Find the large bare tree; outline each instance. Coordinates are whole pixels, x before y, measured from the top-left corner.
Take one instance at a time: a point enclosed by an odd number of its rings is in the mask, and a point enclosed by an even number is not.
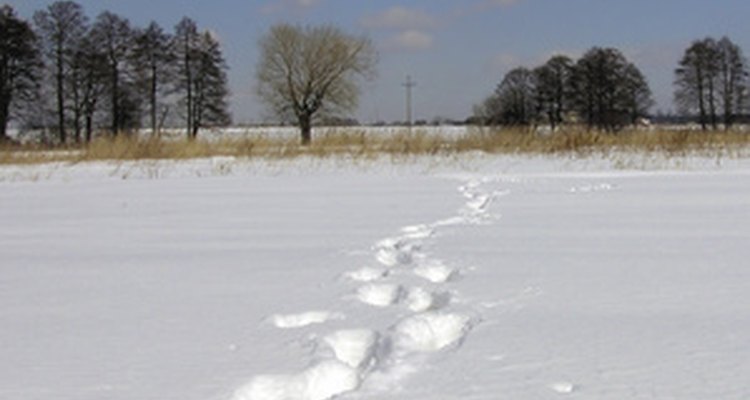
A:
[[[682,113],[687,114],[697,113],[702,129],[706,131],[709,119],[714,129],[717,128],[715,84],[715,76],[718,69],[717,62],[718,58],[715,39],[707,38],[703,40],[694,41],[684,54],[675,73],[675,102]]]
[[[105,11],[98,16],[91,32],[92,38],[98,45],[106,57],[108,76],[108,84],[111,112],[111,134],[116,135],[128,128],[132,127],[132,109],[135,104],[127,79],[130,67],[129,62],[132,58],[133,31],[128,20],[113,13]]]
[[[730,129],[734,122],[736,116],[742,112],[745,106],[748,83],[749,73],[747,62],[740,47],[733,43],[728,37],[724,37],[716,42],[717,48],[719,67],[717,73],[719,82],[718,87],[721,108],[723,113],[723,121],[725,129]]]
[[[196,23],[188,18],[183,18],[176,28],[174,43],[178,65],[177,90],[181,97],[180,102],[186,111],[186,120],[188,139],[195,139],[198,135],[200,129],[207,126],[225,126],[231,124],[231,116],[228,110],[227,99],[229,95],[227,74],[228,66],[223,55],[219,40],[209,31],[199,31]]]
[[[172,37],[168,34],[155,22],[151,22],[146,29],[136,29],[133,57],[137,79],[137,87],[143,98],[148,99],[149,116],[152,135],[156,136],[161,128],[158,115],[160,104],[160,95],[164,96],[167,86],[174,74],[173,65],[177,59],[172,47]]]
[[[37,11],[34,15],[34,19],[43,40],[44,53],[52,70],[50,75],[54,76],[59,141],[64,144],[67,140],[66,121],[66,95],[69,88],[67,84],[71,80],[73,59],[77,48],[88,30],[87,25],[88,21],[83,9],[79,4],[72,1],[56,1],[43,10]],[[76,137],[79,133],[79,127],[76,126]]]
[[[565,113],[569,110],[571,102],[571,78],[573,73],[574,67],[573,61],[568,57],[563,55],[557,55],[548,60],[545,64],[533,70],[536,83],[536,100],[540,113],[546,118],[553,132],[564,120]]]
[[[594,128],[610,131],[616,131],[628,124],[634,123],[638,118],[646,115],[653,103],[650,89],[644,76],[635,65],[629,62],[619,50],[612,48],[602,48],[594,47],[585,53],[583,57],[576,63],[572,79],[572,84],[574,96],[574,108],[586,122],[589,128]]]
[[[357,105],[360,92],[357,82],[359,78],[373,78],[377,55],[370,38],[350,35],[331,25],[303,27],[296,25],[280,24],[271,28],[270,32],[260,40],[261,55],[256,74],[258,83],[257,90],[259,97],[282,119],[295,121],[300,129],[302,145],[308,145],[312,139],[312,126],[315,118],[324,115],[333,115],[353,110]]]

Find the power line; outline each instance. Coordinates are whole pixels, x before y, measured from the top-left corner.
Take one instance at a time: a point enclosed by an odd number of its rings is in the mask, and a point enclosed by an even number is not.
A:
[[[407,75],[406,82],[402,84],[406,91],[406,119],[407,125],[410,129],[412,125],[412,92],[413,88],[417,86],[417,82],[413,81],[410,75]]]

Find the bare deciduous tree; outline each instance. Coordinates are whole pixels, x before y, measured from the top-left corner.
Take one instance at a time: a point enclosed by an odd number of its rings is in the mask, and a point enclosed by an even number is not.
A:
[[[533,70],[536,83],[536,99],[539,110],[546,119],[553,132],[559,124],[563,122],[565,113],[568,111],[571,104],[571,77],[573,73],[573,62],[569,57],[562,55],[551,57],[544,65]]]
[[[535,92],[536,84],[534,74],[528,69],[524,67],[518,67],[507,73],[495,91],[499,106],[497,118],[501,124],[510,125],[529,125],[534,122],[536,115]]]
[[[129,62],[132,53],[133,31],[128,20],[110,12],[106,11],[98,16],[92,30],[92,38],[100,47],[106,56],[108,75],[108,84],[111,112],[111,133],[116,135],[125,129],[131,126],[134,119],[132,106],[134,105],[133,96],[129,87],[130,82],[126,81],[127,71],[130,67]]]
[[[178,89],[183,95],[181,102],[186,112],[185,117],[187,134],[188,138],[192,137],[194,129],[193,124],[194,118],[193,114],[194,106],[194,87],[195,75],[197,74],[198,64],[197,48],[200,35],[198,31],[197,22],[185,16],[175,27],[174,47],[178,61],[178,78],[177,83]]]
[[[137,30],[135,36],[135,44],[133,54],[133,60],[135,67],[137,86],[143,97],[147,99],[148,103],[151,130],[153,135],[157,135],[160,129],[158,115],[160,94],[164,94],[168,83],[174,74],[172,66],[176,60],[176,56],[172,48],[172,37],[168,34],[155,22],[151,22],[147,28]]]
[[[748,80],[748,70],[747,61],[744,56],[741,49],[727,37],[724,37],[717,42],[718,66],[718,88],[725,129],[729,129],[733,125],[736,115],[740,113],[744,107],[746,93]]]
[[[294,119],[300,129],[302,144],[307,145],[312,141],[311,132],[314,118],[323,115],[333,115],[354,109],[358,103],[359,93],[357,78],[371,78],[374,74],[374,68],[377,61],[377,55],[371,41],[366,37],[358,37],[350,35],[333,26],[304,27],[285,24],[281,24],[273,27],[260,41],[261,56],[256,73],[258,83],[257,91],[261,99],[279,116],[284,119]]]
[[[715,109],[713,92],[714,76],[716,68],[715,40],[708,38],[693,42],[685,52],[675,72],[675,103],[683,114],[690,114],[697,112],[702,129],[706,131],[709,118],[715,128],[716,120]]]
[[[73,1],[56,1],[43,10],[37,11],[34,15],[34,20],[43,40],[44,53],[54,76],[58,126],[59,141],[64,144],[67,140],[66,123],[66,106],[67,84],[71,79],[71,70],[76,49],[87,32],[87,19],[81,6]],[[76,125],[76,137],[80,132],[80,127]]]
[[[188,139],[195,139],[203,126],[225,126],[231,123],[231,117],[228,111],[227,98],[229,94],[226,72],[228,67],[222,53],[221,46],[215,35],[208,31],[200,32],[195,22],[188,18],[184,18],[176,27],[175,42],[175,48],[179,65],[177,88],[182,97],[180,102],[186,111],[186,120]]]
[[[93,136],[94,122],[94,118],[100,105],[102,98],[106,95],[108,86],[107,84],[109,76],[107,57],[104,51],[100,50],[92,37],[85,37],[75,56],[75,68],[77,80],[76,88],[78,88],[80,99],[81,114],[84,121],[85,129],[85,134],[84,139],[86,143],[91,142]]]
[[[645,114],[652,105],[651,92],[645,79],[636,66],[628,61],[619,50],[612,48],[600,48],[596,47],[589,50],[576,64],[573,76],[574,103],[577,111],[585,120],[589,128],[596,128],[608,131],[616,131],[633,122]]]

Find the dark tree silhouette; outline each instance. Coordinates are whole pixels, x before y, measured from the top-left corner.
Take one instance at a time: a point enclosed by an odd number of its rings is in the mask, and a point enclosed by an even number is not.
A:
[[[57,1],[48,6],[45,10],[37,11],[34,15],[34,20],[42,39],[44,53],[54,81],[56,104],[58,139],[61,144],[67,142],[66,99],[70,84],[75,78],[71,76],[73,73],[75,52],[87,31],[87,19],[81,6],[73,1]],[[78,120],[77,115],[74,119],[75,124],[76,136],[80,135],[80,128],[77,124]],[[75,96],[77,92],[73,89],[74,112],[77,108]]]
[[[106,58],[106,66],[108,73],[107,86],[111,116],[111,134],[116,135],[129,128],[133,128],[133,122],[138,119],[131,114],[137,111],[133,107],[133,86],[127,79],[131,66],[129,62],[132,58],[133,31],[128,20],[110,12],[105,11],[97,17],[91,33],[92,39],[101,49]]]
[[[601,48],[595,47],[588,51],[576,64],[572,78],[573,97],[575,109],[584,120],[589,128],[594,128],[610,131],[616,131],[644,115],[652,105],[651,92],[643,76],[635,65],[629,62],[619,50],[611,48]]]
[[[12,117],[30,102],[38,101],[38,94],[41,70],[43,65],[37,44],[37,38],[29,23],[18,18],[12,8],[3,4],[0,8],[0,141],[8,141],[7,128]]]
[[[135,46],[133,52],[133,59],[137,81],[137,87],[143,98],[147,99],[149,112],[149,125],[153,135],[158,135],[160,128],[160,119],[159,115],[160,99],[166,92],[175,76],[173,65],[177,59],[172,46],[172,37],[168,34],[156,23],[152,21],[146,29],[135,31]]]
[[[553,57],[544,64],[533,71],[536,84],[536,89],[535,93],[537,106],[540,112],[545,118],[553,131],[564,121],[564,116],[571,106],[571,79],[573,72],[573,61],[567,56],[560,55]]]
[[[188,18],[184,18],[176,27],[175,44],[179,66],[177,84],[177,88],[181,96],[181,105],[185,107],[188,138],[195,139],[198,135],[200,129],[206,126],[225,126],[232,122],[228,111],[227,98],[229,94],[226,72],[228,68],[223,56],[219,42],[210,32],[199,32],[196,23]]]
[[[497,99],[496,104],[500,106],[494,119],[499,123],[507,125],[530,125],[536,118],[536,109],[535,96],[536,84],[533,73],[528,69],[524,67],[520,67],[512,70],[505,75],[502,81],[496,89],[494,95]]]

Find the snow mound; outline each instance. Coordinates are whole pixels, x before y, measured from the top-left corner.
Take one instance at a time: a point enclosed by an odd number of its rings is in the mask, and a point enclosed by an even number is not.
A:
[[[338,360],[352,368],[359,369],[366,369],[373,360],[379,336],[377,332],[366,329],[360,329],[358,330],[344,330],[335,332],[325,337],[324,341],[333,351],[335,356]]]
[[[423,312],[429,310],[433,305],[434,299],[432,294],[422,288],[417,287],[411,289],[408,294],[405,301],[407,305],[408,309],[414,312]]]
[[[400,285],[394,284],[371,284],[360,287],[357,291],[357,298],[362,302],[366,304],[378,307],[386,307],[395,304],[399,299],[402,290]]]
[[[441,262],[435,261],[428,264],[420,266],[414,269],[414,273],[418,276],[427,280],[433,283],[443,283],[448,281],[456,275],[456,270],[445,265]]]
[[[453,217],[447,218],[436,222],[434,225],[438,227],[445,227],[458,225],[465,224],[468,222],[466,218],[462,216],[455,216]]]
[[[303,374],[306,387],[304,399],[315,400],[324,400],[340,394],[355,390],[360,386],[360,378],[358,372],[354,369],[338,361],[325,361],[308,370]]]
[[[358,372],[354,369],[338,361],[327,360],[320,363],[297,375],[275,375],[259,376],[255,378],[248,384],[236,392],[231,400],[326,400],[338,395],[355,390],[359,387],[361,382]]]
[[[573,393],[576,389],[576,387],[573,383],[567,382],[557,382],[550,385],[550,389],[551,389],[556,392],[562,394],[569,394]]]
[[[345,274],[345,277],[354,281],[361,282],[370,282],[378,280],[383,278],[388,275],[388,271],[382,269],[365,267],[358,270],[349,272]]]
[[[407,318],[396,325],[394,329],[394,337],[397,347],[405,351],[418,352],[433,352],[441,350],[460,342],[470,329],[470,318],[464,315],[456,314],[445,314],[433,312],[429,312]]]
[[[419,251],[419,243],[410,243],[402,238],[389,238],[378,242],[375,247],[376,253],[376,259],[382,264],[388,267],[394,267],[398,265],[407,265],[412,263],[415,252]]]
[[[485,212],[487,208],[490,204],[493,198],[489,195],[484,194],[475,196],[469,201],[468,201],[466,205],[468,209],[472,211],[477,213],[481,213]]]
[[[420,239],[426,239],[430,237],[434,234],[434,230],[426,225],[416,225],[412,226],[407,226],[401,229],[404,234],[405,238],[417,240]]]
[[[311,311],[308,312],[297,314],[282,315],[278,314],[271,317],[273,324],[277,327],[283,329],[291,329],[304,327],[310,325],[324,323],[331,320],[340,320],[345,318],[343,314],[326,311]]]
[[[404,301],[408,309],[416,313],[440,309],[450,304],[452,296],[450,292],[431,292],[420,287],[415,287],[410,289]]]

